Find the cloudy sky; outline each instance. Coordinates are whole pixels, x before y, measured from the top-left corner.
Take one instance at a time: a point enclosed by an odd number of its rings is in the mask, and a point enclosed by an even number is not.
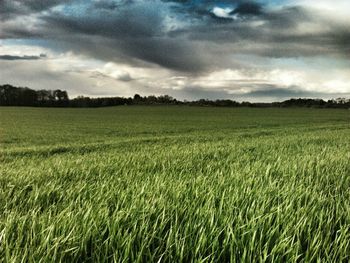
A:
[[[65,89],[73,97],[78,95],[99,96],[131,96],[136,93],[143,95],[169,94],[179,99],[222,98],[256,101],[277,101],[293,97],[313,97],[321,98],[350,97],[350,0],[274,0],[266,1],[220,0],[216,1],[204,0],[0,0],[0,84],[6,83],[38,89]]]

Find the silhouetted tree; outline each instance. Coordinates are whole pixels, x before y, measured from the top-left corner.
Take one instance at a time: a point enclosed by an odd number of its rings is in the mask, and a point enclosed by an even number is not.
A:
[[[55,101],[56,106],[64,106],[68,105],[69,100],[68,95],[66,91],[63,91],[58,89],[53,91],[53,97]]]

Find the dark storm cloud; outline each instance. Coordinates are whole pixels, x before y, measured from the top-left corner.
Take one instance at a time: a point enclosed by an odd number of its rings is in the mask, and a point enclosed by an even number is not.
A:
[[[252,1],[236,0],[223,0],[219,1],[205,0],[200,1],[188,0],[163,0],[163,2],[174,3],[173,10],[178,13],[182,14],[186,13],[193,18],[201,19],[210,18],[216,22],[221,22],[225,23],[233,20],[232,18],[226,17],[220,17],[216,15],[212,12],[213,8],[219,6],[225,6],[234,10],[229,14],[234,15],[244,16],[257,15],[261,15],[263,12],[263,5],[260,3]]]
[[[56,35],[66,40],[68,46],[75,46],[74,41],[79,46],[79,50],[102,59],[111,58],[118,60],[144,61],[156,64],[174,70],[194,73],[219,67],[228,64],[222,54],[210,54],[206,51],[211,46],[198,45],[197,41],[212,42],[223,45],[224,50],[230,42],[230,52],[236,52],[235,43],[242,41],[249,41],[270,43],[277,32],[267,32],[277,24],[283,27],[282,22],[287,21],[285,26],[292,27],[290,20],[294,17],[299,18],[299,10],[289,11],[284,10],[280,12],[266,14],[262,12],[262,6],[254,2],[228,1],[222,1],[221,4],[235,4],[236,8],[233,12],[244,15],[259,15],[267,25],[263,28],[253,28],[246,24],[246,20],[227,24],[217,23],[220,19],[225,22],[225,18],[215,17],[215,23],[210,22],[213,17],[210,10],[218,1],[202,1],[195,9],[191,8],[194,4],[190,1],[176,1],[187,15],[197,13],[191,18],[197,20],[187,24],[180,30],[166,30],[165,20],[171,9],[164,5],[159,5],[158,8],[143,4],[127,3],[122,3],[118,6],[111,1],[98,2],[97,8],[88,17],[82,16],[69,16],[59,13],[52,13],[42,18],[47,24],[46,28],[54,29]],[[273,49],[262,49],[266,54],[258,50],[259,54],[270,56],[269,51]],[[176,11],[170,15],[184,16]],[[93,36],[93,40],[85,37],[89,35]],[[255,52],[251,48],[248,52]],[[98,46],[104,46],[100,50]],[[285,20],[281,19],[285,15]]]
[[[22,56],[5,55],[0,55],[0,60],[6,60],[10,61],[17,60],[37,60],[42,59],[46,57],[46,55],[42,54],[39,56],[26,56],[28,55]]]
[[[272,40],[276,36],[288,36],[292,39],[298,35],[297,28],[299,24],[306,22],[312,22],[314,19],[310,13],[300,7],[295,7],[291,8],[287,7],[280,10],[260,13],[258,17],[252,17],[249,19],[238,19],[234,21],[231,19],[232,23],[225,25],[219,25],[213,24],[208,21],[190,27],[180,32],[195,36],[202,36],[198,39],[203,40],[215,41],[218,39],[222,42],[232,42],[232,40],[248,39],[255,40],[254,42],[263,42]],[[260,22],[259,26],[253,26],[250,22]]]
[[[252,15],[262,15],[263,13],[263,6],[260,4],[253,2],[243,2],[245,3],[240,3],[237,8],[234,9],[231,13],[231,14]]]
[[[229,54],[249,54],[267,57],[293,57],[325,55],[341,55],[349,57],[350,28],[327,24],[322,32],[306,33],[300,30],[302,23],[316,24],[327,23],[302,7],[284,7],[269,9],[259,2],[253,1],[231,0],[212,1],[208,0],[196,1],[185,0],[119,1],[105,0],[92,2],[76,0],[66,1],[62,0],[46,1],[33,0],[25,1],[1,0],[0,5],[2,15],[32,13],[47,10],[45,14],[38,15],[36,27],[19,25],[14,22],[15,15],[6,23],[0,25],[1,31],[0,38],[41,38],[50,41],[61,48],[83,53],[98,59],[140,64],[145,63],[155,64],[169,69],[191,73],[197,73],[210,70],[230,67],[234,63],[229,59]],[[232,8],[231,14],[235,19],[217,16],[213,12],[213,7],[225,7]],[[63,3],[67,3],[65,11],[54,11],[49,9]],[[79,4],[83,5],[70,9],[71,4]],[[172,26],[169,19],[174,21]]]
[[[30,15],[28,14],[44,11],[49,9],[55,6],[74,1],[64,0],[52,0],[48,1],[40,0],[0,0],[0,20],[4,20],[11,19],[15,16],[18,15]]]
[[[296,57],[337,55],[349,57],[350,28],[331,24],[327,21],[323,21],[316,17],[309,11],[301,7],[289,7],[267,12],[265,11],[250,19],[243,19],[233,20],[225,18],[216,18],[227,23],[205,23],[193,26],[187,29],[171,32],[174,35],[185,35],[190,39],[194,41],[220,43],[223,49],[225,54],[229,53],[254,54],[259,56],[272,57]],[[308,29],[308,26],[322,26],[324,23],[324,29],[310,33],[310,31],[302,31]],[[303,23],[308,25],[301,26]]]
[[[14,3],[20,6],[24,6],[34,11],[41,11],[46,10],[53,7],[58,5],[61,4],[72,2],[73,1],[65,0],[52,0],[48,1],[40,0],[29,0],[23,1],[10,0],[12,2],[16,2]]]
[[[194,72],[202,70],[203,64],[201,57],[190,43],[184,39],[179,38],[175,39],[168,36],[164,29],[164,16],[165,14],[154,8],[146,8],[142,5],[135,5],[131,8],[122,7],[116,12],[96,10],[89,18],[67,16],[57,13],[53,13],[49,16],[42,17],[46,24],[55,29],[55,32],[60,36],[59,41],[65,41],[70,47],[75,46],[80,50],[92,56],[96,56],[102,59],[116,59],[119,61],[131,62],[144,61],[162,66],[170,69]]]
[[[134,6],[134,8],[125,8],[121,9],[116,12],[110,9],[106,10],[103,8],[92,12],[88,17],[82,16],[68,16],[64,14],[55,12],[43,17],[43,20],[49,25],[56,29],[60,29],[62,33],[66,33],[67,35],[75,33],[120,39],[129,38],[146,38],[161,35],[162,31],[163,15],[156,10],[151,8],[143,9],[142,6]],[[146,18],[148,20],[142,20]]]
[[[92,9],[99,9],[114,10],[129,4],[131,4],[135,1],[131,0],[121,0],[117,1],[109,0],[99,0],[101,1],[97,1],[92,4]]]
[[[296,27],[300,24],[304,22],[311,22],[316,19],[315,18],[312,13],[311,13],[302,7],[298,6],[296,7],[288,7],[275,11],[271,11],[267,13],[262,14],[262,17],[269,27],[275,29],[292,29]]]

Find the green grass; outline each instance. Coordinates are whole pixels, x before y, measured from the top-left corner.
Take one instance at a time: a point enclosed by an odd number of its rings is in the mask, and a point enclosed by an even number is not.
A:
[[[350,114],[349,110],[220,108],[172,107],[135,107],[92,109],[0,108],[0,262],[229,262],[350,262]]]

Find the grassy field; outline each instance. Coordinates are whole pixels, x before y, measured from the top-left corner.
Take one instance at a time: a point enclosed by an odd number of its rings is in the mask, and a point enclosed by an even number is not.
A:
[[[220,108],[172,107],[135,107],[90,109],[0,108],[0,262],[241,262],[350,262],[350,110]]]

